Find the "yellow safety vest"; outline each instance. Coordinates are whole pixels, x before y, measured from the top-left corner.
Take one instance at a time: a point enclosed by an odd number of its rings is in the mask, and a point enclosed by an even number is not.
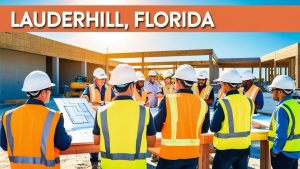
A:
[[[102,159],[101,162],[101,168],[104,169],[147,169],[146,161],[147,143],[146,136],[146,132],[147,126],[149,122],[149,109],[132,100],[116,100],[103,111],[97,113],[97,121],[101,132],[100,137],[100,150]]]
[[[208,99],[213,88],[212,86],[207,84],[205,88],[203,89],[202,90],[200,94],[199,90],[198,85],[199,84],[195,83],[192,88],[193,92],[196,96],[198,96],[203,99],[207,100]]]
[[[251,122],[252,116],[254,112],[254,102],[250,99],[241,94],[235,94],[233,95],[229,95],[224,98],[219,100],[219,104],[220,104],[223,110],[224,114],[224,120],[221,129],[214,135],[213,140],[213,144],[215,148],[219,150],[238,149],[245,149],[249,147],[251,143],[250,133],[251,129]]]
[[[142,89],[142,95],[140,95],[138,91],[136,90],[138,89],[134,89],[133,100],[138,101],[143,101],[145,104],[145,102],[147,98],[147,91],[146,90],[142,88],[141,91]]]
[[[99,90],[95,88],[95,84],[91,84],[90,86],[89,84],[89,89],[90,97],[89,95],[90,102],[95,103],[101,103],[99,102],[103,99],[101,99],[101,95]],[[105,85],[105,96],[104,100],[105,102],[109,102],[113,99],[111,98],[112,92],[111,94],[112,90],[111,87],[109,85]]]
[[[249,89],[246,93],[245,91],[245,96],[246,96],[254,101],[255,101],[257,95],[260,90],[260,88],[253,84]]]
[[[292,99],[290,99],[277,106],[277,108],[275,111],[279,109],[279,108],[283,108],[286,112],[288,116],[289,120],[288,127],[287,135],[287,139],[286,143],[283,148],[283,151],[288,152],[300,152],[300,104],[296,101]],[[268,134],[269,146],[270,149],[272,149],[273,145],[274,138],[276,137],[276,127],[277,125],[274,116],[274,112],[271,119],[271,123]]]
[[[221,99],[227,95],[221,90],[223,89],[219,89],[217,98],[220,99]],[[243,94],[243,87],[240,87],[238,90],[240,94]]]

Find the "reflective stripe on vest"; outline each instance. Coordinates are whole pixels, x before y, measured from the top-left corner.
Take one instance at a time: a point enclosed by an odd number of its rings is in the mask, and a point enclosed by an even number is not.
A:
[[[98,102],[98,103],[102,100],[101,95],[101,94],[100,90],[96,89],[94,84],[90,84],[92,85],[89,85],[90,98],[90,102]],[[105,85],[105,94],[103,100],[106,101],[111,101],[111,88],[109,86]]]
[[[44,165],[49,167],[53,167],[54,166],[60,162],[59,157],[58,157],[53,160],[48,160],[45,158],[46,154],[46,147],[48,143],[48,138],[50,131],[51,126],[55,113],[56,112],[49,111],[46,118],[43,128],[43,129],[40,147],[41,153],[41,157],[18,156],[14,156],[14,139],[12,135],[11,128],[11,121],[12,113],[14,112],[10,112],[7,116],[6,124],[7,128],[7,138],[10,148],[12,156],[9,156],[9,158],[10,162],[20,164],[39,164]]]
[[[200,98],[204,99],[208,99],[210,94],[212,90],[212,87],[209,85],[208,85],[203,89],[202,90],[200,94]]]
[[[229,133],[215,133],[215,136],[219,138],[230,138],[241,137],[245,137],[250,135],[250,131],[242,132],[236,132],[234,131],[234,127],[233,114],[231,106],[228,100],[228,99],[224,98],[226,99],[222,99],[226,108],[228,115],[227,113],[228,119],[229,129]],[[252,101],[248,98],[247,98],[250,104],[251,113],[250,114],[250,119],[251,119],[253,108]]]
[[[199,117],[197,122],[196,139],[178,139],[176,138],[177,134],[178,113],[178,111],[176,95],[171,94],[171,95],[166,96],[169,98],[170,105],[171,119],[171,139],[166,139],[162,138],[161,140],[161,144],[167,146],[199,146],[200,142],[200,140],[198,136],[201,123],[207,111],[206,107],[202,105],[206,105],[206,102],[202,99],[200,99],[200,112]]]
[[[261,89],[253,84],[249,90],[245,93],[246,96],[250,98],[254,101],[255,101],[257,94],[259,91]]]
[[[111,153],[110,150],[110,141],[108,125],[107,121],[107,109],[106,109],[100,114],[101,118],[101,124],[103,135],[105,146],[106,152],[101,152],[101,157],[113,160],[128,160],[145,159],[146,157],[146,153],[140,153],[140,148],[142,139],[142,135],[144,130],[145,123],[146,113],[145,107],[140,105],[140,114],[138,124],[138,129],[136,143],[136,152],[135,154],[121,153]]]

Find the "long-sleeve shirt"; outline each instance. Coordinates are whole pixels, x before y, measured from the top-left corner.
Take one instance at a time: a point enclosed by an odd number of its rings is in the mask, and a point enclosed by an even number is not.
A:
[[[99,90],[101,97],[101,101],[104,101],[105,97],[105,94],[106,88],[104,84],[100,90],[99,88],[94,82],[94,87]],[[88,95],[86,96],[90,97],[90,94],[89,87],[87,86],[84,91],[82,95]],[[115,96],[115,94],[113,90],[111,92],[111,98],[114,98]]]
[[[210,129],[211,131],[216,133],[221,130],[223,121],[224,121],[225,117],[223,109],[220,104],[218,104],[216,109],[213,115],[210,125]],[[229,156],[244,155],[249,155],[250,153],[250,146],[249,148],[238,150],[231,149],[227,150],[215,150],[219,153],[220,153],[225,156]],[[237,94],[239,94],[238,90],[232,90],[234,91],[229,91],[227,94],[227,96]]]
[[[165,98],[165,96],[160,103],[160,104],[158,108],[158,112],[154,118],[154,122],[156,130],[156,131],[160,132],[161,131],[166,120],[167,110]],[[202,125],[202,133],[207,133],[209,129],[209,110],[208,111],[206,114],[205,119]],[[193,92],[192,90],[184,89],[180,89],[182,90],[178,90],[177,93],[188,93],[193,94]]]
[[[154,95],[157,94],[157,93],[159,89],[159,83],[156,82],[152,83],[148,81],[146,81],[144,85],[144,89],[148,91],[146,92],[150,92],[154,94]],[[150,96],[152,97],[148,97],[149,107],[156,107],[158,102],[158,98],[154,96]]]
[[[209,95],[209,98],[207,99],[210,99],[214,101],[214,90],[212,89]],[[199,90],[199,93],[203,92],[201,91],[206,87],[206,83],[204,86],[200,86],[199,83],[197,86]],[[209,104],[209,106],[212,106],[213,102],[212,104]]]
[[[54,140],[54,146],[60,150],[66,150],[71,144],[72,139],[67,133],[64,127],[64,120],[62,115],[61,115],[56,127],[55,131]],[[1,123],[0,141],[0,145],[3,150],[7,151],[7,142],[6,133],[3,124],[3,120]],[[41,105],[45,106],[45,104],[41,101],[33,99],[29,99],[26,103],[27,104],[34,104]]]
[[[284,108],[278,107],[280,108],[275,109],[274,114],[274,118],[276,122],[276,135],[274,140],[274,144],[272,149],[273,153],[277,154],[281,152],[286,156],[295,159],[299,159],[300,157],[300,152],[287,152],[283,151],[284,145],[286,144],[287,138],[287,134],[289,123],[289,118],[287,113]],[[293,99],[291,96],[288,96],[280,100],[278,105],[279,105],[288,100]],[[298,113],[300,112],[295,112]]]

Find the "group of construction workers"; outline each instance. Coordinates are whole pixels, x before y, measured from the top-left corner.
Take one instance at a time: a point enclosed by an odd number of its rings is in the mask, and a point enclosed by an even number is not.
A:
[[[201,71],[197,74],[194,68],[189,65],[180,65],[174,74],[170,72],[165,72],[163,86],[156,81],[157,75],[155,71],[149,71],[147,82],[142,72],[136,72],[129,64],[120,64],[112,71],[109,81],[104,69],[98,68],[93,72],[94,82],[86,88],[81,97],[86,99],[92,103],[103,105],[107,102],[112,102],[103,110],[97,109],[93,131],[94,142],[99,148],[102,169],[146,169],[147,147],[154,147],[156,140],[156,132],[161,132],[161,144],[157,166],[158,169],[196,169],[199,163],[200,141],[200,135],[209,131],[214,132],[213,145],[216,151],[212,165],[213,169],[246,169],[248,165],[251,141],[251,125],[259,128],[264,126],[258,123],[252,123],[252,116],[257,110],[262,108],[264,104],[262,90],[253,83],[254,76],[251,71],[246,71],[240,75],[236,69],[226,69],[220,74],[219,78],[214,80],[220,87],[218,94],[217,102],[215,103],[213,87],[208,83],[209,77],[207,72]],[[61,113],[45,107],[45,103],[49,102],[52,84],[47,74],[41,71],[33,71],[25,78],[22,90],[27,94],[29,98],[26,104],[4,113],[2,119],[0,144],[3,150],[7,150],[12,169],[51,168],[60,168],[59,151],[67,149],[71,143],[71,138],[66,132],[63,125],[64,121]],[[293,79],[285,75],[278,75],[269,87],[274,99],[279,102],[272,115],[268,136],[272,168],[277,169],[297,169],[300,156],[300,105],[291,96],[296,87]],[[99,164],[99,153],[91,153],[92,168],[97,168]],[[153,116],[149,108],[158,107],[158,112]],[[214,112],[210,121],[210,114],[209,107],[214,107]]]

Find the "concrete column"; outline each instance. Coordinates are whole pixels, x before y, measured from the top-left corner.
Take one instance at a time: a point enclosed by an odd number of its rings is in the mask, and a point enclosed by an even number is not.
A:
[[[267,80],[267,70],[268,72],[267,67],[264,67],[265,75],[264,81],[266,82]]]
[[[53,57],[52,60],[52,80],[54,84],[57,84],[55,85],[57,86],[53,87],[52,92],[53,95],[59,95],[59,90],[60,86],[59,79],[59,58],[57,57]]]
[[[209,76],[210,84],[212,84],[213,80],[213,66],[212,59],[212,55],[209,55]]]
[[[262,71],[261,73],[262,70],[261,63],[259,63],[259,84],[262,84]]]
[[[81,75],[83,76],[87,76],[87,62],[82,62],[81,69]]]
[[[144,75],[145,73],[145,66],[144,57],[144,53],[142,53],[141,62],[141,71]]]

